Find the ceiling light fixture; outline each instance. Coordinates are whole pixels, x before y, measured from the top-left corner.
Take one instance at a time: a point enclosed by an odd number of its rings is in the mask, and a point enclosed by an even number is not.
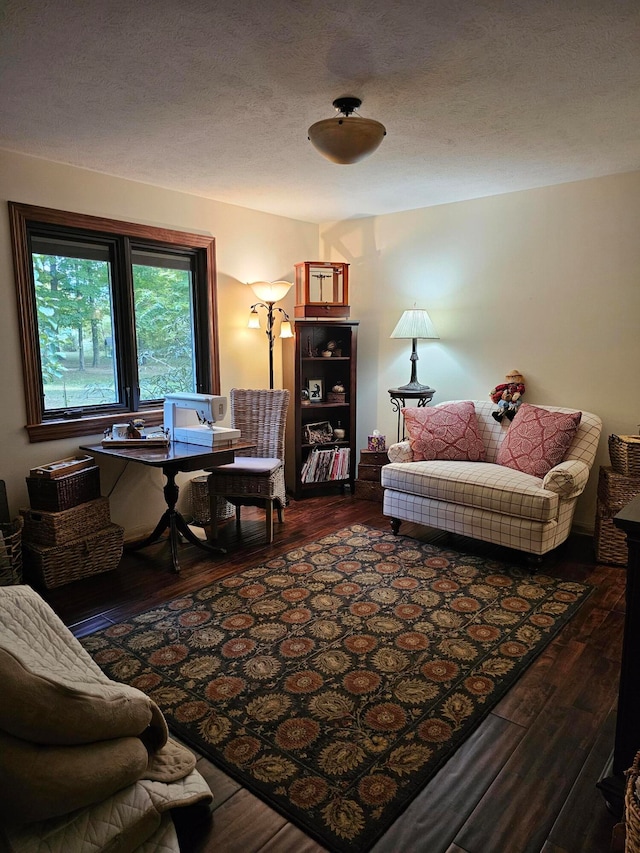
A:
[[[359,98],[344,96],[333,101],[333,105],[339,113],[338,117],[317,121],[308,129],[308,138],[317,150],[331,162],[339,164],[353,164],[372,154],[379,146],[386,134],[385,127],[378,121],[355,114],[362,102]]]

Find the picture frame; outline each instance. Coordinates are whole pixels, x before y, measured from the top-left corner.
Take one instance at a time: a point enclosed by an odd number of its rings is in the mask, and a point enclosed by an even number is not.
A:
[[[313,423],[306,423],[303,427],[303,442],[314,445],[331,443],[333,440],[333,429],[331,425],[328,421]]]
[[[309,397],[311,403],[316,403],[323,402],[325,397],[324,380],[319,378],[317,379],[309,379],[307,385],[308,385]]]

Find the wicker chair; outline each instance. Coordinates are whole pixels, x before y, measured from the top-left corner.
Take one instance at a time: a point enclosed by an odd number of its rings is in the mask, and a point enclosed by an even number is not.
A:
[[[261,390],[231,389],[230,398],[232,427],[239,429],[243,439],[254,441],[257,446],[243,456],[239,454],[233,463],[216,467],[210,474],[208,480],[209,499],[214,509],[219,496],[225,497],[236,509],[236,522],[240,523],[241,506],[264,506],[266,510],[266,533],[269,544],[273,541],[273,509],[275,504],[279,522],[283,522],[283,508],[286,501],[284,471],[284,433],[290,394],[289,390]],[[211,511],[210,539],[217,539],[217,512]]]

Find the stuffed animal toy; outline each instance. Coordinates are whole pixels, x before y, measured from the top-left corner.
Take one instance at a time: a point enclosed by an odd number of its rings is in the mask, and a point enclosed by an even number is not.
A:
[[[510,422],[514,417],[522,401],[521,398],[525,391],[524,378],[519,371],[513,370],[505,376],[506,382],[498,385],[490,392],[490,399],[497,404],[497,410],[492,412],[492,416],[496,421],[501,422],[505,416]]]

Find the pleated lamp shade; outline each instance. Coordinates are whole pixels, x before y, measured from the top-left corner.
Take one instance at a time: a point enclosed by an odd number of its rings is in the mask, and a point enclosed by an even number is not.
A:
[[[414,339],[440,339],[438,335],[427,311],[422,309],[409,309],[404,312],[393,331],[390,338]]]

